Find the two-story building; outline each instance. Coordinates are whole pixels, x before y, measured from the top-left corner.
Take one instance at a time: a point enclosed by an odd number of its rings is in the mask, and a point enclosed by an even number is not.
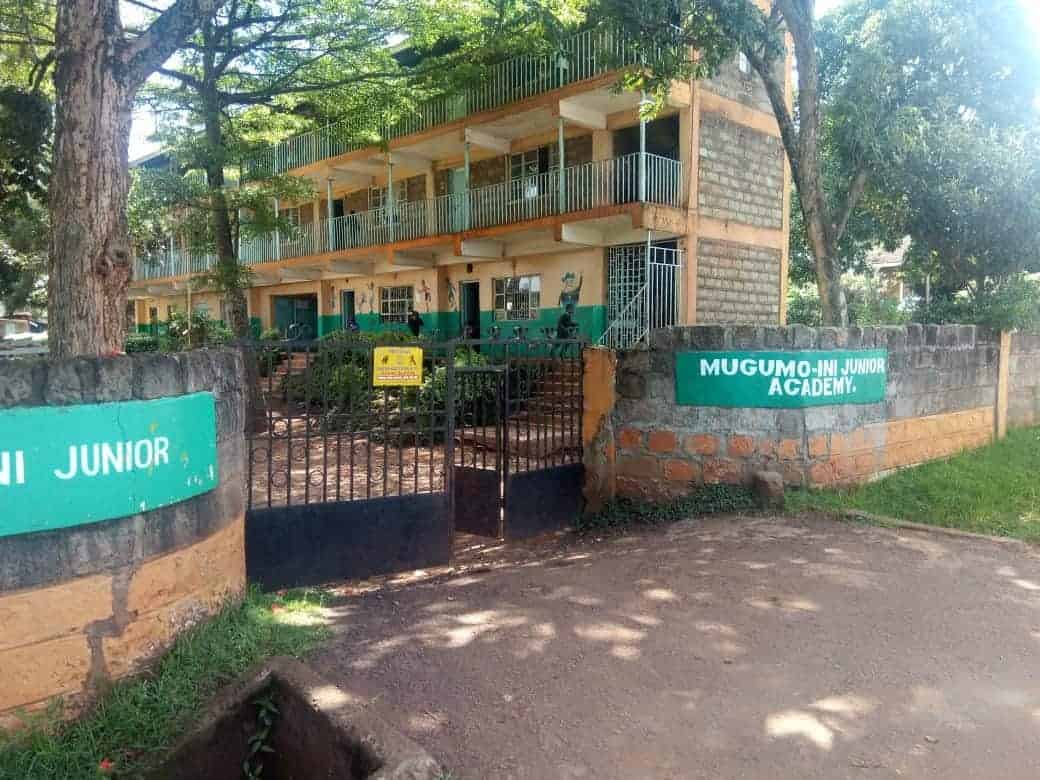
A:
[[[722,322],[783,323],[787,272],[789,177],[779,133],[763,86],[743,57],[728,63],[714,79],[674,84],[663,110],[651,121],[640,120],[640,94],[616,90],[615,62],[627,60],[626,39],[608,30],[588,30],[574,35],[556,55],[519,57],[496,66],[486,80],[461,94],[429,101],[411,116],[379,128],[383,145],[354,142],[360,128],[345,122],[282,141],[246,166],[246,179],[282,172],[311,179],[319,196],[309,202],[275,204],[297,226],[291,233],[241,241],[238,259],[252,268],[249,313],[256,329],[277,328],[288,336],[318,337],[355,323],[363,331],[402,326],[412,308],[422,315],[426,330],[442,337],[504,335],[542,335],[571,306],[582,336],[614,346],[628,346],[661,324]],[[218,318],[221,304],[213,294],[187,290],[189,278],[212,265],[213,258],[177,251],[173,245],[156,259],[138,262],[131,290],[140,327],[192,303]]]

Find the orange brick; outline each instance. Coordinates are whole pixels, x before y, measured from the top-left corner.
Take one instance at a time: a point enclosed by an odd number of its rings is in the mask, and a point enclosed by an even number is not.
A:
[[[81,691],[85,686],[91,663],[91,656],[85,635],[78,634],[48,641],[15,648],[0,652],[0,667],[3,671],[3,684],[0,688],[0,712],[36,702],[61,694]]]
[[[643,440],[643,434],[641,430],[630,428],[622,428],[618,434],[618,443],[622,450],[637,450],[642,448]]]
[[[828,486],[834,484],[836,480],[835,469],[830,461],[813,464],[810,468],[809,473],[809,484],[815,486]]]
[[[668,431],[652,431],[648,437],[648,447],[652,452],[661,453],[669,453],[674,451],[678,445],[678,439],[675,433]]]
[[[617,472],[619,476],[641,479],[653,479],[659,477],[659,464],[656,458],[648,456],[622,456],[618,461],[617,468]]]
[[[688,453],[696,455],[711,456],[716,455],[719,449],[719,443],[718,438],[712,435],[704,434],[698,434],[686,438],[684,442],[684,448]]]
[[[746,458],[753,454],[755,447],[755,443],[753,438],[749,436],[737,435],[729,436],[727,447],[727,453],[732,457],[737,457]]]
[[[96,575],[72,580],[57,585],[0,597],[0,650],[18,646],[31,645],[45,640],[83,631],[92,622],[112,617],[112,576]]]
[[[127,607],[132,612],[145,613],[163,605],[191,596],[208,605],[221,601],[230,593],[240,593],[245,584],[244,539],[244,518],[239,518],[223,529],[189,547],[146,561],[134,574],[130,582]]]
[[[194,625],[214,611],[203,606],[198,600],[190,597],[180,602],[165,606],[142,617],[126,626],[120,636],[103,638],[103,650],[109,675],[114,679],[140,670],[148,662],[167,649],[178,634]]]
[[[854,467],[857,476],[870,476],[875,472],[877,460],[874,453],[865,453],[855,456],[854,461]]]
[[[663,472],[665,479],[674,482],[693,482],[697,480],[699,476],[697,464],[681,460],[673,459],[665,462],[663,468]]]
[[[780,441],[777,451],[779,458],[783,460],[795,460],[801,455],[801,441],[794,439],[784,439]]]
[[[741,484],[744,480],[744,472],[741,464],[732,460],[717,458],[712,458],[704,462],[702,467],[704,482],[710,484],[724,483],[729,484]]]
[[[808,444],[809,457],[816,458],[824,457],[828,454],[829,448],[829,444],[827,435],[821,435],[809,439]]]

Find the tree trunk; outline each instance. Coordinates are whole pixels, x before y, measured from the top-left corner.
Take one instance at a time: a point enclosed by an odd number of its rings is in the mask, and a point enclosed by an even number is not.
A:
[[[802,201],[803,219],[809,243],[813,253],[821,307],[821,317],[823,325],[844,327],[848,324],[846,299],[841,282],[841,274],[838,269],[836,245],[827,229],[825,218],[819,209],[806,204]]]
[[[49,350],[54,357],[119,353],[124,346],[126,293],[131,274],[131,257],[125,214],[129,182],[127,163],[132,101],[119,57],[122,35],[115,0],[64,0],[57,5],[55,86],[57,95],[52,177],[49,188],[49,208],[53,227],[50,246],[49,307]]]
[[[207,141],[207,184],[211,191],[212,223],[216,247],[217,261],[227,272],[220,275],[223,280],[243,280],[238,268],[238,259],[232,236],[231,221],[227,201],[223,191],[224,184],[224,152],[219,103],[214,88],[207,85],[203,99],[204,128]],[[225,297],[230,328],[237,339],[245,339],[251,336],[245,287],[242,283],[230,284],[222,291]]]

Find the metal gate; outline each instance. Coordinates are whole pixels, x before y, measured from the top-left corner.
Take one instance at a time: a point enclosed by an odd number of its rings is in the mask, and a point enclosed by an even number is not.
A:
[[[346,333],[316,341],[256,342],[247,358],[254,373],[247,432],[249,456],[246,468],[248,507],[246,538],[248,576],[268,587],[285,587],[448,563],[455,530],[512,540],[569,524],[581,507],[582,343],[568,340],[498,340],[399,343],[423,348],[423,379],[421,387],[372,387],[373,343]]]
[[[583,395],[582,342],[568,340],[545,339],[501,342],[490,340],[460,342],[460,349],[470,364],[456,368],[455,399],[457,408],[453,473],[456,530],[514,540],[567,526],[581,510],[583,470],[582,461],[582,401]]]
[[[608,251],[607,304],[608,326],[599,342],[613,349],[628,349],[647,338],[651,330],[678,324],[682,321],[682,277],[683,253],[672,246],[646,243],[611,247]]]

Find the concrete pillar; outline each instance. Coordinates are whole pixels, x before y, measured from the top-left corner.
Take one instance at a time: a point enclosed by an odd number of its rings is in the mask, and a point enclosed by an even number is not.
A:
[[[646,93],[642,91],[639,105],[640,109],[640,118],[639,141],[640,145],[639,154],[638,180],[639,202],[646,202],[647,198],[647,170],[646,147],[646,121],[643,115],[643,108],[647,100]]]
[[[1010,367],[1012,340],[1012,332],[1002,331],[1000,335],[1000,346],[995,415],[995,438],[999,440],[1005,438],[1007,434],[1008,422]]]
[[[274,236],[274,246],[275,260],[281,260],[280,232],[276,226]],[[279,200],[276,196],[273,200],[274,214],[277,220],[280,216],[280,205]]]
[[[584,494],[588,511],[598,511],[616,495],[616,450],[612,420],[616,399],[615,387],[616,375],[616,352],[602,347],[586,347],[583,352],[585,391],[583,398],[582,425],[585,471]]]
[[[390,243],[395,240],[395,222],[396,206],[394,197],[393,182],[393,160],[392,155],[387,153],[387,175],[385,205],[384,205],[388,226],[388,235]]]
[[[558,137],[557,141],[558,145],[558,207],[560,213],[565,213],[567,209],[566,197],[565,166],[565,149],[564,120],[562,116],[558,118]]]
[[[334,217],[333,190],[333,178],[327,178],[326,195],[326,225],[327,231],[326,238],[328,251],[334,251],[336,247],[335,244],[335,226],[333,221]]]
[[[471,162],[470,141],[464,142],[464,167],[465,189],[462,208],[463,220],[463,225],[464,229],[470,228],[470,190],[472,189],[471,180]]]

